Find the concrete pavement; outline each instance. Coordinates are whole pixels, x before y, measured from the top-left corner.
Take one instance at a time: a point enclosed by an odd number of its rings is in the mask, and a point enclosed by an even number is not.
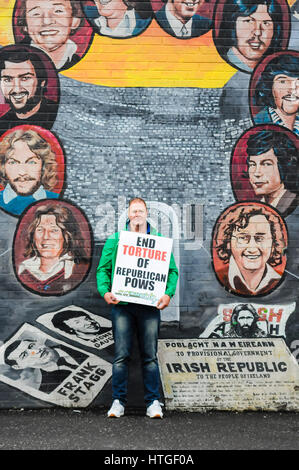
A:
[[[174,451],[195,450],[299,450],[299,414],[290,412],[210,412],[204,413],[166,412],[163,420],[152,420],[144,416],[143,410],[127,412],[122,419],[107,419],[105,409],[74,410],[51,408],[49,409],[21,410],[0,410],[0,450],[102,450],[107,457],[117,450]]]

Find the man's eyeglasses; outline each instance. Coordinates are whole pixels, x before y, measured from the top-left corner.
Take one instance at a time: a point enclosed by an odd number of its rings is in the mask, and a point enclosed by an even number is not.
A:
[[[254,235],[254,236],[247,234],[241,234],[243,235],[238,235],[236,236],[232,235],[232,238],[235,238],[237,241],[238,245],[243,246],[245,246],[249,244],[251,240],[252,236],[253,237],[256,244],[261,244],[265,242],[267,240],[271,240],[263,235]]]

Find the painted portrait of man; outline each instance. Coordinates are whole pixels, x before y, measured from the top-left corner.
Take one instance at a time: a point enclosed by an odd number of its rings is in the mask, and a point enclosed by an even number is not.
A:
[[[14,263],[17,277],[23,285],[36,293],[44,295],[62,295],[79,285],[85,277],[89,269],[91,252],[91,236],[87,222],[81,213],[80,220],[78,209],[63,201],[42,201],[37,205],[31,206],[28,213],[20,221],[14,243]],[[19,253],[22,246],[24,247],[24,253]]]
[[[189,2],[182,0],[164,0],[164,6],[155,12],[155,17],[159,25],[169,34],[181,39],[185,39],[202,36],[212,28],[212,20],[199,14],[199,10],[204,5],[205,0],[193,0]]]
[[[49,142],[37,131],[37,127],[21,126],[13,129],[6,134],[0,141],[0,183],[4,188],[0,193],[0,207],[9,213],[15,215],[19,215],[32,203],[41,199],[57,199],[60,193],[56,190],[58,175],[58,169],[57,158]]]
[[[3,133],[8,130],[19,125],[26,124],[38,125],[46,129],[51,129],[55,120],[58,108],[58,103],[59,99],[58,95],[59,85],[57,74],[53,66],[44,54],[32,48],[24,46],[8,46],[0,49],[0,88],[6,103],[10,107],[0,118],[0,132]],[[48,87],[49,83],[48,76],[52,71],[53,81],[52,86],[55,91],[56,101],[47,97]],[[41,59],[43,54],[45,62]]]
[[[286,260],[285,251],[287,247],[287,232],[283,221],[279,214],[265,205],[256,203],[245,203],[232,206],[221,215],[215,224],[213,238],[213,260],[215,272],[219,281],[231,292],[239,295],[248,296],[265,295],[272,291],[281,282]]]
[[[152,10],[149,0],[145,0],[141,1],[137,0],[95,0],[92,2],[85,2],[83,7],[85,15],[93,27],[95,32],[101,35],[116,38],[127,38],[136,36],[143,32],[148,27],[152,20]]]
[[[15,23],[14,34],[17,43],[28,44],[44,51],[52,60],[57,70],[64,70],[73,66],[81,59],[84,54],[79,53],[79,46],[73,38],[76,33],[81,29],[83,35],[83,26],[86,39],[85,49],[87,50],[91,34],[88,30],[88,26],[81,9],[80,1],[76,0],[19,0],[16,4],[14,13]]]
[[[264,66],[262,73],[259,69],[256,70],[251,82],[250,87],[252,91],[252,113],[255,124],[273,123],[283,126],[292,131],[299,137],[299,117],[298,113],[299,109],[299,53],[293,52],[284,52],[271,57],[265,64],[260,64],[261,69]],[[260,109],[257,113],[253,112],[254,108]]]
[[[231,176],[232,186],[237,200],[256,199],[257,201],[264,202],[276,208],[283,217],[287,216],[295,210],[298,204],[299,176],[299,159],[298,151],[299,141],[291,132],[287,131],[280,127],[271,125],[273,126],[257,126],[244,133],[241,137],[232,153],[231,167]]]
[[[266,337],[267,333],[262,329],[257,324],[260,319],[253,305],[249,304],[239,304],[234,308],[231,316],[230,325],[229,329],[224,333],[223,337],[248,338],[262,337]]]
[[[25,322],[0,346],[0,376],[1,382],[38,400],[60,406],[67,407],[86,407],[95,399],[111,376],[112,365],[98,356],[72,346],[52,336],[32,325]],[[78,389],[78,379],[80,375],[85,378]]]
[[[26,385],[45,393],[50,393],[54,390],[73,372],[79,367],[83,357],[74,354],[75,350],[66,347],[60,344],[51,345],[33,336],[14,341],[6,347],[4,355],[4,362],[17,372],[19,370],[21,379]]]
[[[287,3],[283,1],[271,0],[234,0],[231,2],[226,2],[221,13],[221,19],[217,18],[217,11],[215,20],[216,19],[218,26],[214,35],[215,44],[220,55],[233,66],[243,71],[251,73],[261,59],[266,55],[274,53],[287,47],[288,30],[285,34],[284,29],[289,29],[289,15]]]
[[[58,329],[75,337],[88,341],[95,339],[99,335],[111,330],[111,328],[101,326],[100,322],[97,321],[93,318],[86,312],[77,310],[67,309],[56,313],[53,316],[52,323],[54,327]]]
[[[247,142],[247,172],[251,186],[254,190],[256,196],[261,198],[260,200],[269,204],[276,208],[284,217],[297,207],[298,201],[299,159],[298,150],[293,141],[284,132],[277,132],[269,130],[259,132],[250,136]]]

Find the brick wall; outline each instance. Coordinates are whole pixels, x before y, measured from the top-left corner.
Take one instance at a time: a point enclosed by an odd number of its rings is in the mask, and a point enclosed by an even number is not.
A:
[[[99,29],[98,14],[94,2],[75,2],[63,1],[61,10],[53,10],[53,1],[37,2],[27,0],[27,14],[21,1],[1,1],[0,61],[1,73],[0,119],[1,197],[0,226],[1,296],[0,407],[107,406],[111,398],[111,365],[113,360],[110,309],[97,292],[95,273],[106,237],[118,229],[118,222],[132,196],[143,197],[153,208],[150,215],[164,235],[172,235],[174,231],[167,232],[165,206],[177,214],[179,238],[176,259],[180,273],[179,287],[172,305],[162,313],[160,362],[163,391],[168,408],[189,409],[298,409],[295,392],[298,380],[298,163],[298,124],[295,120],[298,108],[298,29],[297,6],[281,0],[253,8],[225,19],[227,5],[233,10],[233,2],[209,2],[202,4],[194,17],[195,7],[177,2],[170,4],[170,10],[177,18],[193,19],[192,37],[178,38],[162,15],[163,3],[135,5],[138,14],[134,29]],[[213,338],[222,341],[220,358],[234,349],[227,341],[239,341],[239,353],[245,362],[250,354],[273,358],[266,378],[243,376],[238,369],[230,384],[249,402],[227,400],[228,369],[201,380],[185,368],[184,380],[163,367],[169,359],[163,347],[170,338],[176,343],[173,354],[182,352],[182,362],[191,361],[187,341],[207,339],[204,351],[218,348],[208,343]],[[51,249],[38,244],[36,228],[44,224],[44,230],[58,226],[64,240],[64,251],[60,253],[59,264],[42,267],[40,258],[51,259]],[[59,311],[81,313],[81,319],[87,315],[97,324],[93,337],[68,330],[54,321]],[[38,357],[44,349],[71,358],[77,372],[61,371],[25,360],[30,347]],[[276,83],[281,75],[286,76],[287,85],[280,82],[277,90],[288,97],[282,105],[271,102],[271,112],[264,96],[271,80]],[[130,405],[143,406],[141,375],[136,368],[130,374]],[[242,20],[243,36],[250,35],[245,50],[236,38],[235,27]],[[192,388],[170,392],[166,385],[175,379]],[[236,311],[246,304],[248,326]],[[68,49],[61,46],[63,34],[69,27]],[[280,358],[286,358],[284,370],[274,371]],[[75,253],[66,242],[70,237],[77,248]],[[255,138],[254,149],[249,156],[250,137]],[[265,77],[267,67],[274,71],[274,78]],[[132,361],[140,364],[136,346]],[[277,180],[269,190],[264,180],[273,180]],[[155,202],[161,203],[161,211],[154,210]],[[187,350],[181,349],[182,341],[186,341]],[[254,342],[268,341],[267,346]]]

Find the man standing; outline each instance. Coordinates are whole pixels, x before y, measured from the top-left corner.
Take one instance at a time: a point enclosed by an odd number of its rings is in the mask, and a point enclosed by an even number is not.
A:
[[[276,208],[285,217],[296,208],[298,202],[297,198],[298,186],[298,150],[293,142],[286,133],[276,130],[262,130],[250,136],[247,142],[247,172],[250,183],[256,195],[261,201],[269,204]]]
[[[59,193],[50,190],[54,189],[57,181],[57,167],[56,158],[49,143],[44,140],[37,132],[31,129],[26,130],[19,128],[8,133],[0,143],[0,182],[5,188],[0,193],[0,207],[11,214],[20,215],[28,205],[38,200],[47,198],[54,199],[59,198]]]
[[[47,87],[47,73],[44,64],[39,55],[30,48],[23,46],[16,48],[8,46],[0,51],[0,82],[1,90],[7,104],[9,104],[11,109],[0,118],[0,132],[3,133],[7,130],[22,124],[31,124],[41,126],[49,130],[52,126],[57,114],[58,104],[53,101],[46,98],[45,94]]]
[[[158,301],[157,308],[138,304],[119,302],[111,291],[119,238],[119,232],[114,234],[106,241],[97,271],[97,287],[100,294],[112,308],[112,324],[115,346],[115,354],[112,373],[112,381],[113,401],[112,406],[108,412],[108,417],[119,417],[123,415],[127,399],[128,365],[131,355],[134,326],[136,328],[142,362],[143,380],[145,393],[144,397],[147,408],[146,414],[151,418],[162,418],[163,414],[159,400],[160,378],[157,357],[157,348],[160,320],[160,311],[169,305],[170,299],[175,293],[178,276],[178,271],[172,254],[171,258],[165,294]],[[128,217],[129,221],[126,230],[141,233],[149,233],[153,235],[159,235],[147,222],[148,211],[145,201],[140,198],[134,198],[129,202]]]
[[[156,12],[155,16],[160,26],[168,33],[179,38],[189,38],[201,36],[210,30],[212,26],[212,20],[201,16],[197,13],[199,8],[204,2],[204,0],[192,0],[187,2],[184,0],[166,0],[166,4],[161,9]]]

